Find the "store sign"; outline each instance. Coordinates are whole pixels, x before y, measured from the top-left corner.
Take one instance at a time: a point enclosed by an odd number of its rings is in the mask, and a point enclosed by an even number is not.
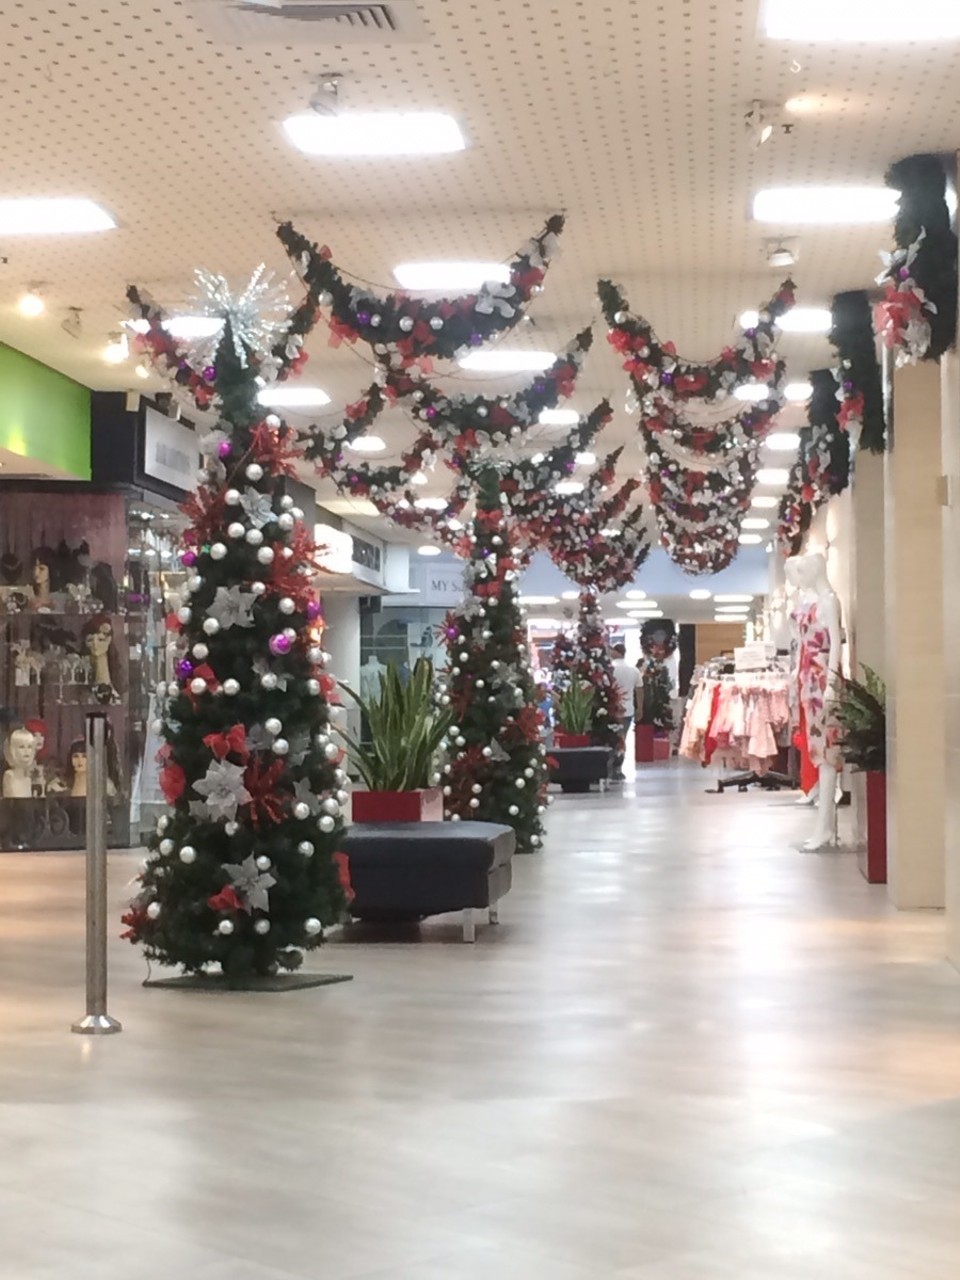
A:
[[[421,563],[413,566],[411,577],[411,587],[419,593],[420,597],[419,603],[426,607],[455,607],[463,598],[463,566],[458,563],[450,565],[434,565]]]
[[[143,459],[142,475],[189,492],[194,488],[200,459],[197,436],[190,427],[146,405],[144,414]]]
[[[354,574],[353,549],[353,539],[351,535],[328,525],[320,523],[315,526],[315,541],[319,549],[318,562],[324,570],[334,574],[349,575]]]

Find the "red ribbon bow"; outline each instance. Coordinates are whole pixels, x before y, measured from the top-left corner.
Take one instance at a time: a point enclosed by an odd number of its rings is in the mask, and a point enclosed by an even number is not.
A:
[[[228,755],[232,753],[236,754],[244,764],[249,758],[249,751],[247,747],[246,730],[242,724],[236,724],[222,734],[211,734],[204,737],[203,742],[218,760],[223,760]]]

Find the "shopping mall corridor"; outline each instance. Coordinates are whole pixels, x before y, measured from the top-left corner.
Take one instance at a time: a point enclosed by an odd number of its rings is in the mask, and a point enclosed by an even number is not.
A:
[[[802,855],[795,850],[811,818],[784,795],[706,795],[707,777],[691,766],[651,767],[633,789],[557,801],[544,854],[518,860],[499,928],[481,928],[476,946],[462,945],[458,921],[430,922],[417,932],[373,941],[359,928],[327,948],[314,966],[354,975],[346,985],[279,995],[206,995],[142,989],[143,958],[117,937],[111,944],[112,1011],[125,1022],[122,1036],[96,1042],[70,1035],[69,1025],[82,1009],[82,857],[0,856],[0,1269],[4,1280],[432,1280],[810,1280],[955,1280],[960,1268],[960,976],[942,960],[941,920],[936,914],[895,915],[881,890],[864,885],[851,854]],[[138,861],[124,854],[112,858],[112,897],[118,913]]]

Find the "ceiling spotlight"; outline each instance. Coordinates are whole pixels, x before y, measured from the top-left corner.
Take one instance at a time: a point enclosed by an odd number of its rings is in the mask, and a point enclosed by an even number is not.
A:
[[[763,105],[759,100],[754,100],[744,116],[744,125],[754,144],[758,148],[765,144],[772,137],[774,130],[774,125],[769,118]]]
[[[796,241],[790,241],[782,239],[766,240],[766,260],[769,267],[779,269],[789,268],[795,265],[799,255]]]
[[[77,307],[69,307],[66,318],[61,323],[61,329],[71,337],[78,340],[80,338],[82,330],[81,309]]]
[[[418,471],[410,477],[410,483],[415,486],[423,486],[428,484],[428,479],[423,471]]]
[[[358,437],[346,446],[350,451],[361,453],[376,453],[385,451],[387,447],[383,439],[378,436],[371,435]]]
[[[121,331],[110,333],[107,345],[103,348],[102,357],[107,364],[117,365],[122,363],[128,358],[129,352],[128,340],[125,333]]]
[[[19,299],[17,305],[18,312],[26,318],[36,318],[45,312],[45,301],[39,290],[39,286],[31,285],[28,289]]]

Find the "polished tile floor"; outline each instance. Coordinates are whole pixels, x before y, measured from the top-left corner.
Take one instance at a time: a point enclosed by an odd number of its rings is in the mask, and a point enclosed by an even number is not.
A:
[[[329,946],[319,964],[355,975],[350,985],[274,996],[218,996],[142,990],[143,960],[125,943],[112,943],[112,1009],[125,1023],[123,1035],[94,1043],[67,1033],[82,1004],[82,860],[66,856],[0,856],[0,1278],[17,1280],[525,1280],[955,1280],[960,1272],[960,976],[942,961],[942,923],[935,914],[896,916],[881,891],[864,885],[849,854],[801,855],[795,848],[811,819],[783,795],[705,795],[705,775],[677,765],[654,767],[618,794],[561,798],[552,811],[547,851],[519,862],[499,928],[482,930],[474,948],[461,944],[457,921],[430,923],[419,933],[371,942],[360,930]],[[118,855],[112,865],[112,897],[119,906],[136,860]]]

